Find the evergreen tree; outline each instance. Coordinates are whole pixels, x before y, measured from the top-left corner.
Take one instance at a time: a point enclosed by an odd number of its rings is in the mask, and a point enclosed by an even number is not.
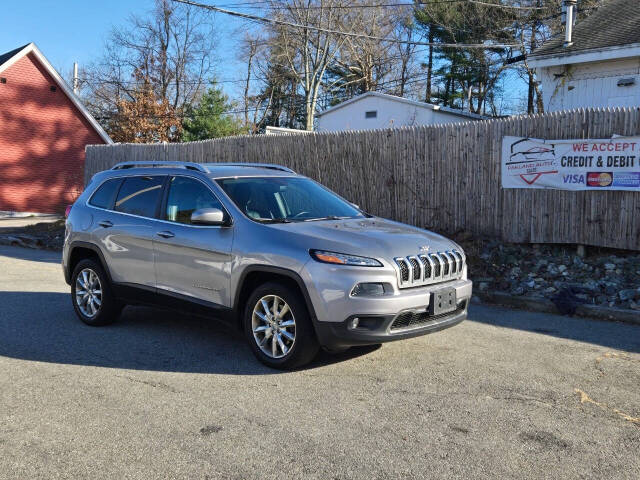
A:
[[[195,107],[187,106],[185,110],[185,118],[182,125],[183,130],[182,137],[182,141],[194,141],[229,136],[240,134],[244,132],[241,122],[229,113],[233,106],[223,91],[214,84],[208,91],[203,94],[199,102]]]

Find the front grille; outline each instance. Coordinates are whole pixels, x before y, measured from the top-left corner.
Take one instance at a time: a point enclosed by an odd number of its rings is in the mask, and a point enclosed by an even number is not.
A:
[[[422,255],[394,258],[397,269],[399,285],[400,288],[405,288],[432,284],[457,279],[461,277],[464,269],[466,258],[463,252],[456,250],[452,250]]]
[[[405,312],[398,315],[393,322],[390,328],[391,332],[404,329],[421,327],[433,322],[457,315],[462,312],[463,312],[466,306],[466,301],[458,305],[455,311],[437,315],[429,315],[428,311],[422,312]]]

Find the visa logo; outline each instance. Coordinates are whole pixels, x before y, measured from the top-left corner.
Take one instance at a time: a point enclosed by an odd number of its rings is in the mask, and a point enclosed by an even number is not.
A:
[[[563,182],[566,184],[583,184],[585,183],[585,179],[584,175],[577,174],[573,174],[571,175],[563,175]]]

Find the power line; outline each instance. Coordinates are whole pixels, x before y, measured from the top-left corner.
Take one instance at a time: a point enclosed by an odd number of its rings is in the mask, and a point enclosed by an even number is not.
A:
[[[484,49],[511,48],[520,47],[516,44],[466,44],[450,43],[420,42],[373,36],[360,33],[347,32],[308,25],[298,24],[230,10],[214,6],[203,4],[189,0],[172,0],[172,1],[205,9],[241,18],[247,20],[300,29],[304,29],[356,38],[362,38],[384,42],[415,45],[430,46],[445,48],[461,48],[470,49],[475,48]]]
[[[422,3],[406,3],[402,2],[383,4],[357,5],[333,5],[329,7],[319,6],[306,6],[305,9],[357,9],[387,7],[398,7],[409,6],[414,7],[438,4],[467,3],[497,8],[520,10],[542,10],[548,7],[530,6],[523,6],[507,5],[477,0],[435,0]],[[265,9],[261,5],[266,5],[272,8],[287,8],[274,6],[272,1],[256,1],[254,2],[242,2],[238,3],[217,5],[216,7],[223,8],[244,8]]]

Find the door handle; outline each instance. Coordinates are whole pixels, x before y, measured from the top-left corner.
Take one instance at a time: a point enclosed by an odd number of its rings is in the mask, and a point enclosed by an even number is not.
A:
[[[160,231],[162,232],[157,232],[157,235],[163,238],[171,238],[175,236],[175,234],[169,231]]]
[[[105,220],[100,222],[99,221],[99,226],[106,228],[109,228],[113,226],[113,224],[111,221]]]

